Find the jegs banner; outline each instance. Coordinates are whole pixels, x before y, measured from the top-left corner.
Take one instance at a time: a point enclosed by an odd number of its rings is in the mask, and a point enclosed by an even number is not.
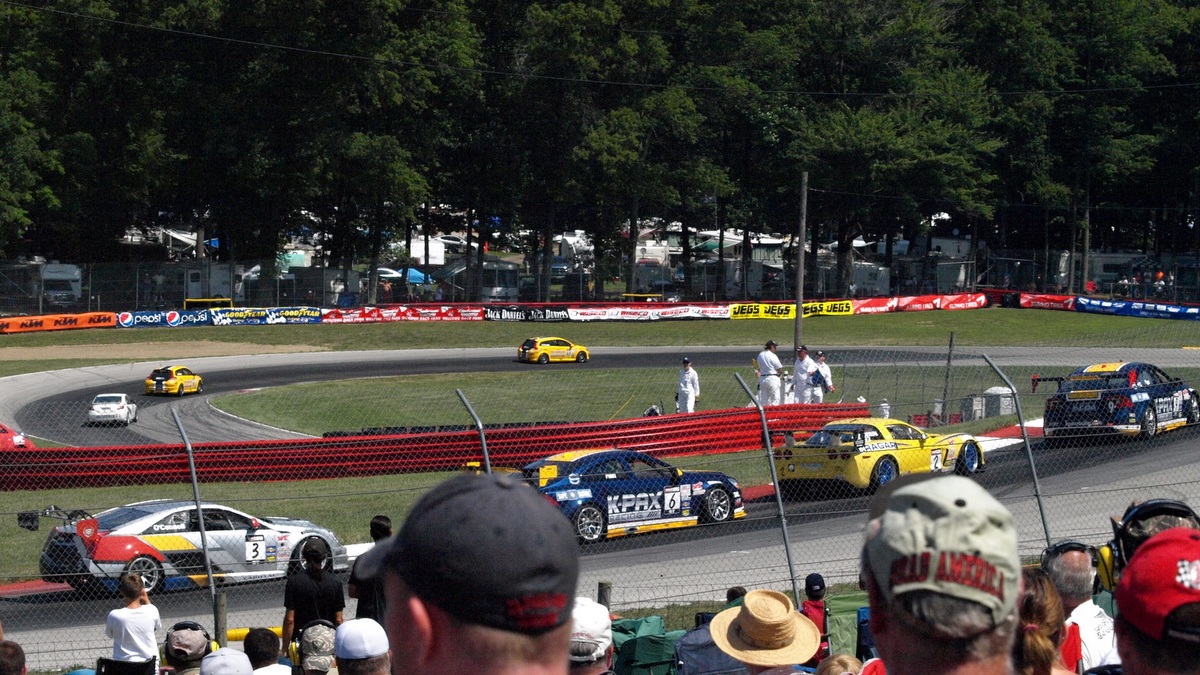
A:
[[[803,307],[804,317],[828,315],[833,316],[843,316],[855,314],[854,300],[839,300],[837,301],[813,302],[806,302]],[[794,318],[794,312],[790,318]]]
[[[730,305],[730,319],[795,319],[795,304],[786,304],[741,303]],[[805,316],[809,315],[809,303],[805,303]],[[812,303],[816,304],[826,304],[824,303]]]

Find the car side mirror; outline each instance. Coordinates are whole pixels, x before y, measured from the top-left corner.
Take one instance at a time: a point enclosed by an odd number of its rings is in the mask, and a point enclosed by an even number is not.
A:
[[[673,485],[677,485],[681,482],[684,473],[682,469],[676,468],[671,469],[671,480]]]

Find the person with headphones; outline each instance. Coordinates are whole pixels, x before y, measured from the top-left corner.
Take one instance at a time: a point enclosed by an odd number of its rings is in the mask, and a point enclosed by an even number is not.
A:
[[[335,630],[332,622],[322,619],[317,619],[302,627],[289,646],[289,657],[293,664],[293,674],[298,675],[324,675],[334,666]]]
[[[1099,556],[1095,547],[1073,540],[1063,540],[1042,551],[1041,565],[1061,597],[1067,633],[1070,639],[1064,640],[1062,647],[1064,661],[1070,669],[1078,672],[1098,666],[1119,663],[1113,628],[1113,620],[1092,599],[1099,589],[1096,568]]]
[[[328,622],[331,629],[342,623],[345,603],[342,582],[331,573],[325,570],[326,552],[322,544],[308,544],[301,553],[305,569],[290,576],[285,587],[285,614],[282,627],[282,645],[291,645],[296,626],[306,626],[317,620]]]
[[[1111,592],[1115,590],[1122,571],[1139,546],[1156,534],[1177,527],[1200,530],[1200,517],[1186,504],[1180,501],[1168,499],[1154,499],[1131,504],[1120,519],[1112,518],[1114,537],[1110,542],[1098,550],[1098,574],[1101,586]]]
[[[167,631],[162,651],[165,662],[175,670],[176,675],[199,675],[203,658],[217,649],[208,632],[198,623],[191,621],[182,621],[174,625]]]

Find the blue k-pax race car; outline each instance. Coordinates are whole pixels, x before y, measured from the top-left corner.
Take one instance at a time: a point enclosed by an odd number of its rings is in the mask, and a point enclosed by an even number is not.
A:
[[[1186,425],[1200,423],[1200,401],[1194,388],[1178,378],[1171,377],[1151,364],[1132,362],[1127,363],[1115,362],[1081,367],[1066,377],[1032,377],[1032,385],[1035,392],[1040,382],[1058,382],[1058,390],[1045,401],[1044,434],[1049,439],[1092,434],[1114,434],[1147,438]]]
[[[735,479],[718,472],[684,471],[646,454],[627,450],[584,450],[557,454],[527,465],[522,472],[525,479],[560,508],[571,521],[580,542],[587,543],[629,534],[727,521],[745,516],[740,487]]]

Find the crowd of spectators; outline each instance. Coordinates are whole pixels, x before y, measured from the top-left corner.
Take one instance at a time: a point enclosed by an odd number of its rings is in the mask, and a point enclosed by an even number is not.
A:
[[[871,504],[861,552],[860,587],[866,591],[874,659],[830,653],[824,579],[817,573],[805,578],[805,600],[798,609],[790,596],[774,590],[729,588],[726,607],[678,643],[709,642],[728,662],[706,672],[780,675],[800,671],[829,675],[1117,675],[1200,675],[1200,517],[1181,502],[1160,500],[1132,506],[1114,525],[1114,541],[1100,549],[1069,540],[1047,548],[1038,567],[1022,567],[1013,515],[981,485],[966,477],[938,475],[903,478],[882,488]],[[610,675],[616,658],[610,609],[576,593],[580,552],[570,526],[557,509],[513,476],[462,474],[435,487],[419,499],[396,535],[382,538],[354,566],[355,586],[370,600],[380,588],[384,602],[371,608],[372,616],[342,622],[339,602],[327,602],[330,618],[315,616],[280,640],[269,628],[251,629],[241,651],[217,647],[203,627],[190,621],[173,625],[160,647],[164,660],[179,675],[280,675],[286,670],[321,675],[336,667],[340,675],[425,675],[468,673],[475,675]],[[115,660],[150,662],[159,656],[153,635],[161,620],[135,575],[125,575],[119,587],[125,606],[112,611],[108,624]],[[25,656],[20,646],[0,636],[0,675],[26,675]],[[328,598],[322,556],[305,554],[309,599]],[[1100,586],[1112,589],[1119,612],[1114,620],[1092,601]],[[391,529],[386,519],[372,522],[372,535]],[[296,609],[289,606],[287,619],[298,624]]]

